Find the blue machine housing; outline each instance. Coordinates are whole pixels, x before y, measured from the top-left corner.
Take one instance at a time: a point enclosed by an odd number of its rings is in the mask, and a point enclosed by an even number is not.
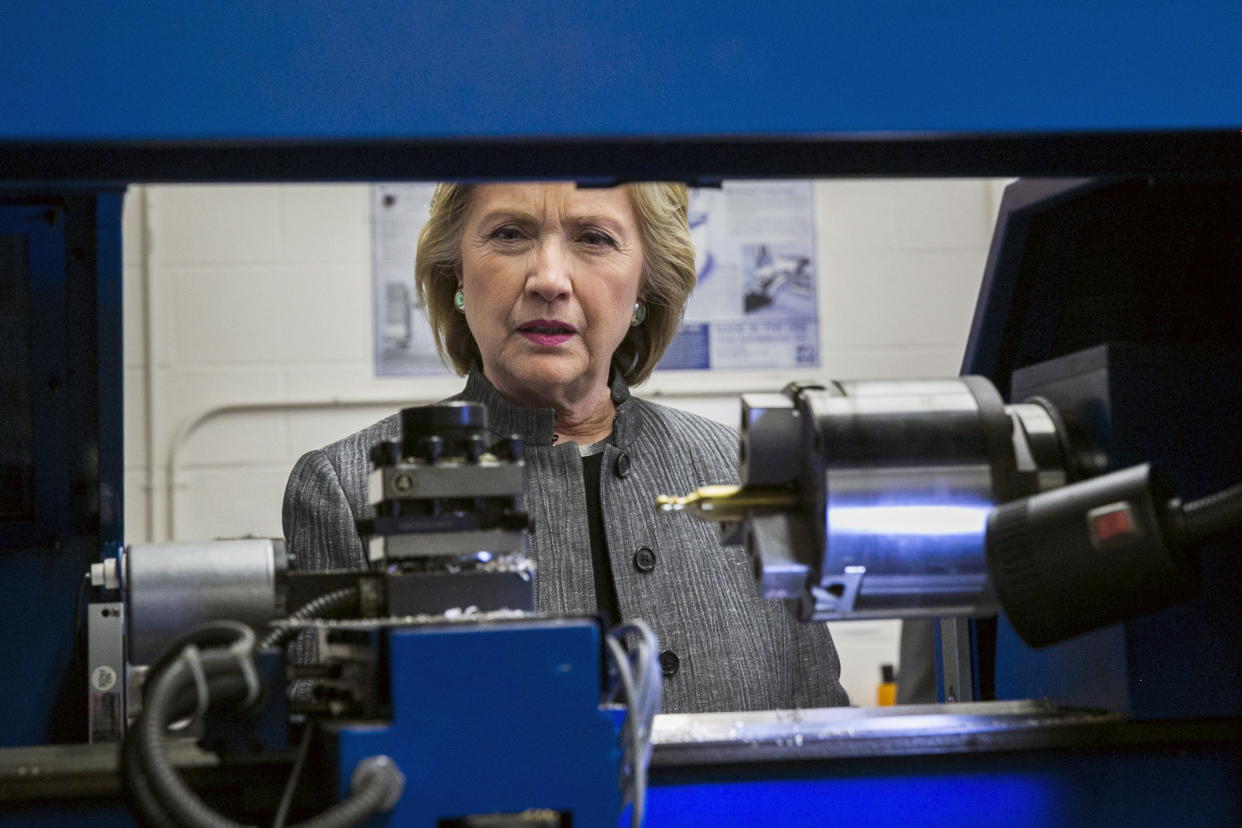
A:
[[[1019,181],[1006,189],[962,372],[988,375],[1013,403],[1038,395],[1058,406],[1105,456],[1110,472],[1143,462],[1155,463],[1185,501],[1203,497],[1237,483],[1242,469],[1242,442],[1233,413],[1242,405],[1242,298],[1228,277],[1242,264],[1242,241],[1235,230],[1242,221],[1242,180],[1105,180]],[[1144,719],[1242,714],[1242,559],[1227,541],[1207,546],[1200,555],[1201,593],[1196,599],[1038,651],[1024,645],[1002,614],[997,630],[979,621],[984,691],[1002,699],[1049,697],[1062,705],[1105,709]]]
[[[591,618],[504,622],[493,625],[458,624],[390,629],[387,634],[391,721],[378,725],[325,726],[339,780],[340,797],[348,793],[352,770],[366,757],[383,754],[392,757],[406,777],[405,792],[393,812],[373,819],[372,823],[430,828],[475,815],[516,814],[532,808],[558,811],[574,826],[615,825],[621,808],[619,777],[621,754],[619,731],[624,709],[601,706],[603,666],[600,625]]]

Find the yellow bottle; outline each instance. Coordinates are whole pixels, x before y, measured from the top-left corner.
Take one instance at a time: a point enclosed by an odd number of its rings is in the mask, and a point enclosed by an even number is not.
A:
[[[877,706],[891,706],[896,704],[896,688],[894,667],[890,664],[882,664],[881,669],[881,682],[877,685],[876,700]]]

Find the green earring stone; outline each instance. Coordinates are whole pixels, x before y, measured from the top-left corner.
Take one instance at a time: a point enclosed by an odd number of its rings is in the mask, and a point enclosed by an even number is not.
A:
[[[633,312],[630,326],[635,327],[639,326],[644,322],[647,315],[647,306],[641,302],[636,302]]]

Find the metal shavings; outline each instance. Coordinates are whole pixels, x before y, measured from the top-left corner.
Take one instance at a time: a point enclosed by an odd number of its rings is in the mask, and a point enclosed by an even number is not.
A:
[[[449,623],[473,624],[498,621],[545,618],[542,614],[519,610],[497,610],[482,612],[475,607],[449,609],[443,614],[425,614],[357,619],[283,619],[271,622],[272,626],[294,630],[315,629],[347,629],[364,630],[396,628]]]
[[[519,553],[501,555],[490,561],[477,563],[470,567],[470,571],[479,572],[520,572],[527,571],[534,572],[535,564],[533,560]]]

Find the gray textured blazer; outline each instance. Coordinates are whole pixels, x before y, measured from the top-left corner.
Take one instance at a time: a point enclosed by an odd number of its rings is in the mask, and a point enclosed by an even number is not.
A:
[[[607,542],[621,615],[646,621],[658,636],[665,666],[678,665],[665,680],[664,711],[695,712],[845,705],[849,701],[839,682],[840,663],[826,624],[799,624],[781,604],[760,599],[743,549],[720,546],[714,527],[683,514],[661,515],[652,507],[658,493],[684,494],[701,485],[736,483],[737,432],[710,420],[632,397],[619,380],[611,388],[618,415],[603,460],[600,490]],[[517,407],[503,398],[478,371],[455,399],[482,402],[488,407],[489,429],[498,437],[516,433],[524,436],[527,479],[524,505],[534,522],[530,553],[536,564],[536,601],[539,612],[556,615],[593,613],[596,607],[581,458],[576,443],[552,444],[554,411]],[[364,568],[366,559],[354,520],[371,514],[367,503],[368,449],[377,442],[399,438],[399,419],[395,414],[351,436],[303,456],[292,470],[283,502],[284,534],[299,569]],[[655,552],[655,567],[637,568],[634,555],[645,547]]]

